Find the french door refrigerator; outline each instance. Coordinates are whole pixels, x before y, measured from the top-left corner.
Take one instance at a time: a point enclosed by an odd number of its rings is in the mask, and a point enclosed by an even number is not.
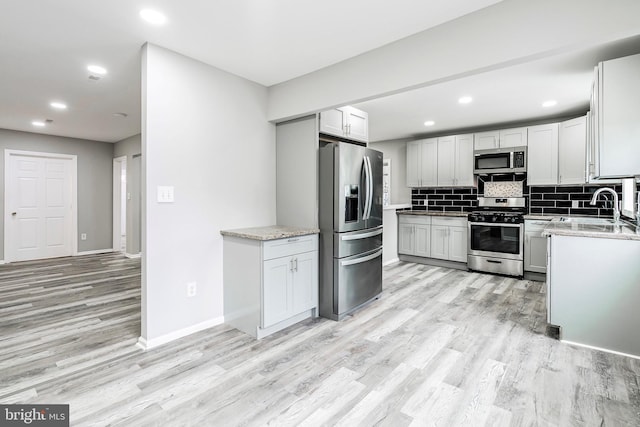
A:
[[[321,232],[320,237],[320,277],[319,314],[323,317],[338,320],[363,305],[379,296],[382,290],[382,238],[383,156],[381,152],[361,146],[342,142],[329,144],[319,149],[319,223]]]

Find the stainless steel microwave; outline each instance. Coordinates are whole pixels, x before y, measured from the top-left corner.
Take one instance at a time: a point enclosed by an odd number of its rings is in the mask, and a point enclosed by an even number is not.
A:
[[[527,156],[527,146],[519,146],[517,147],[509,147],[474,151],[474,174],[479,174],[520,173],[526,172]]]

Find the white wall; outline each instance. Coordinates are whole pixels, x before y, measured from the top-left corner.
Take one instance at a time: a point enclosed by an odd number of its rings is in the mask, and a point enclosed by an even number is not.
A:
[[[510,0],[501,2],[455,20],[322,69],[269,88],[269,120],[279,121],[301,116],[328,108],[362,101],[525,62],[640,34],[640,0],[585,1],[581,0]]]
[[[396,204],[411,203],[411,191],[406,184],[406,139],[396,140],[370,143],[369,147],[383,152],[385,159],[391,159],[391,204]]]
[[[148,342],[165,338],[207,324],[218,323],[223,315],[223,261],[221,229],[275,224],[275,126],[266,119],[267,92],[266,88],[166,49],[148,44],[142,50],[142,117],[143,186],[146,195],[143,204],[143,241],[142,254],[143,299],[142,338]],[[159,204],[156,200],[156,186],[175,186],[175,203]],[[188,299],[186,292],[187,283],[197,281],[197,296]]]

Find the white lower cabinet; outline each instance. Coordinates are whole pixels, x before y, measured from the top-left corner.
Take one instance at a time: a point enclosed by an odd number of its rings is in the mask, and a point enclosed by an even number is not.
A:
[[[432,224],[431,257],[439,259],[461,262],[467,263],[467,222],[466,218],[450,217],[433,217]]]
[[[314,276],[317,277],[317,252],[308,252],[270,260],[264,261],[263,269],[264,273],[263,293],[262,327],[266,328],[314,307],[317,293],[317,280],[314,284]]]
[[[259,241],[241,238],[224,237],[224,304],[225,322],[257,338],[261,338],[284,328],[303,319],[317,314],[318,300],[318,235],[308,235],[267,241]]]
[[[399,217],[399,229],[398,252],[400,254],[447,260],[467,263],[467,218],[453,217],[433,217],[426,215],[400,215]]]
[[[447,259],[449,250],[448,231],[448,227],[444,226],[432,225],[431,252],[431,257],[439,259]]]
[[[431,245],[431,218],[427,216],[405,215],[400,215],[399,220],[398,254],[411,255],[425,257],[430,257]]]
[[[549,221],[531,220],[525,220],[525,224],[524,233],[525,237],[524,248],[524,270],[529,272],[546,273],[547,271],[547,238],[540,235]]]

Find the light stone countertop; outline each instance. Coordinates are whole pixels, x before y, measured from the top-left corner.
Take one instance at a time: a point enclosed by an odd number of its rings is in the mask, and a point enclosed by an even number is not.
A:
[[[383,210],[395,210],[400,209],[411,208],[412,205],[408,203],[404,204],[393,204],[391,205],[383,206]]]
[[[603,238],[629,240],[640,240],[640,228],[632,225],[624,225],[618,226],[611,224],[589,224],[577,222],[570,222],[550,221],[540,235],[545,236],[557,235],[564,236]]]
[[[556,214],[549,214],[545,215],[541,214],[526,214],[522,217],[526,220],[551,220],[556,217],[560,216]]]
[[[321,231],[316,228],[309,228],[275,225],[270,226],[225,230],[221,230],[220,234],[224,236],[243,238],[254,240],[264,241],[288,238],[313,234],[317,234]]]
[[[398,211],[396,215],[412,215],[433,216],[437,216],[460,217],[466,217],[470,214],[467,212],[451,212],[429,211]]]

